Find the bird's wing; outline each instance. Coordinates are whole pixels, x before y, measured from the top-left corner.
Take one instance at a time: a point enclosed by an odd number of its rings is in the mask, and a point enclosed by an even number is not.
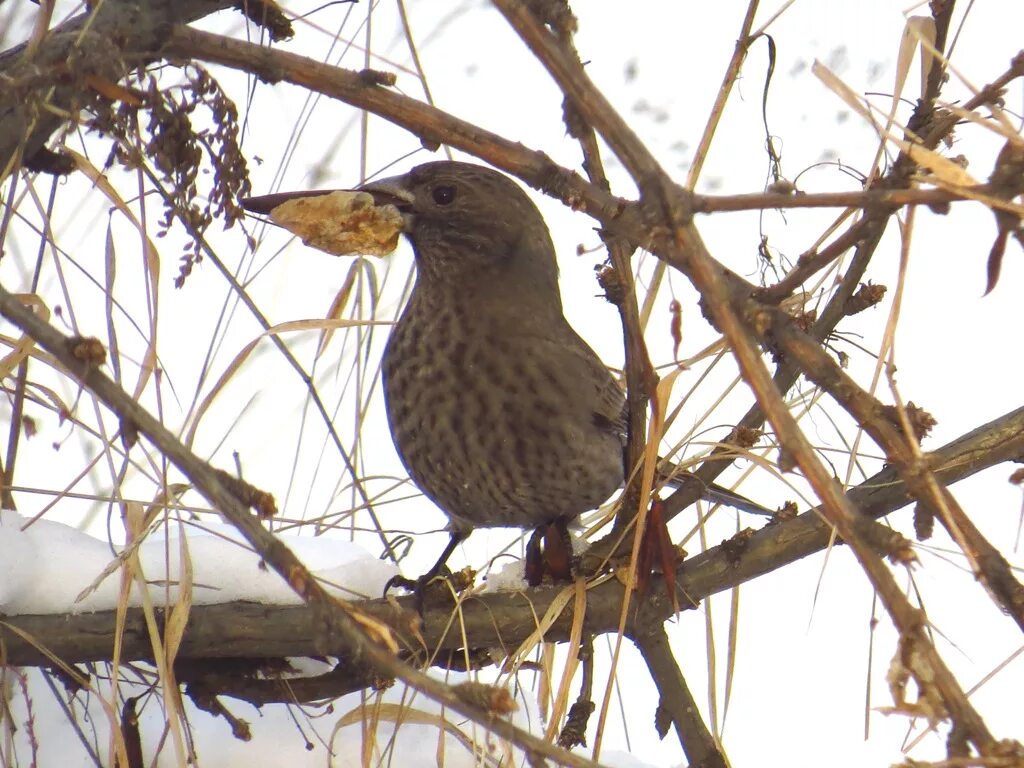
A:
[[[557,327],[547,327],[540,333],[527,335],[528,343],[534,346],[541,359],[556,360],[560,369],[558,375],[579,393],[579,400],[575,405],[591,409],[593,422],[600,431],[615,434],[624,444],[627,426],[627,416],[624,390],[602,361],[568,323],[564,321]]]
[[[574,344],[571,348],[575,356],[580,357],[579,364],[589,370],[594,381],[598,382],[594,407],[595,422],[618,435],[625,445],[628,422],[628,411],[623,387],[593,351],[570,327],[569,331],[578,339],[578,344]]]

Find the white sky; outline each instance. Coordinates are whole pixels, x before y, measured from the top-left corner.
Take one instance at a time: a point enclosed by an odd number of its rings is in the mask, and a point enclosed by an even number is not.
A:
[[[908,722],[873,712],[869,740],[862,738],[866,688],[870,680],[872,708],[889,704],[884,678],[896,637],[846,548],[796,564],[742,587],[734,687],[723,737],[733,765],[887,765],[900,759]],[[926,449],[1020,405],[1020,364],[1007,337],[1020,325],[1021,250],[1010,244],[999,287],[984,299],[984,264],[994,231],[991,214],[979,205],[961,204],[951,217],[918,212],[896,349],[899,391],[940,420]],[[684,178],[739,29],[745,3],[644,2],[633,6],[581,2],[578,47],[592,77],[669,169]],[[787,178],[827,159],[866,171],[877,147],[875,133],[810,73],[818,58],[857,92],[876,92],[875,105],[888,106],[905,6],[878,2],[797,2],[770,29],[779,50],[769,102],[769,127],[780,143]],[[196,437],[196,451],[229,470],[237,450],[247,477],[275,495],[287,521],[344,513],[355,502],[347,475],[293,372],[265,340],[204,419]],[[497,13],[486,4],[412,1],[410,22],[437,106],[578,167],[579,147],[564,135],[558,92]],[[168,376],[159,385],[166,422],[178,428],[238,352],[260,332],[209,262],[199,266],[183,291],[171,288],[183,234],[176,230],[156,243],[162,254],[159,353]],[[353,185],[360,180],[359,113],[345,105],[318,100],[286,164],[286,140],[305,119],[306,93],[289,86],[259,84],[250,100],[245,144],[255,194],[276,191],[275,176],[284,162],[280,189]],[[33,530],[14,534],[9,516],[0,530],[0,614],[60,609],[101,572],[108,559],[106,505],[62,499]],[[115,294],[131,317],[144,317],[138,234],[75,179],[60,184],[53,222],[66,257],[47,259],[39,292],[50,307],[67,306],[56,264],[61,265],[82,331],[107,339],[102,295],[74,266],[102,281],[107,223],[112,220],[118,267]],[[914,573],[944,657],[965,687],[974,684],[1021,648],[1020,632],[989,601],[943,535],[919,548],[922,564]],[[389,441],[379,395],[367,373],[359,391],[348,375],[357,358],[356,338],[338,333],[315,368],[317,384],[350,448],[356,404],[369,400],[358,462],[371,490],[390,501],[377,507],[388,529],[439,529],[445,521],[425,500],[393,484],[403,473]],[[239,275],[272,323],[323,316],[352,264],[302,247],[282,234],[249,227],[262,240],[252,253],[238,229],[210,236],[218,253]],[[760,191],[767,171],[760,111],[767,47],[754,45],[697,189],[720,194]],[[567,317],[611,366],[622,360],[616,314],[598,294],[592,270],[601,253],[576,256],[576,245],[598,246],[592,221],[547,199],[538,199],[558,246]],[[822,232],[834,211],[703,216],[698,225],[714,257],[752,279],[762,229],[777,255],[793,260]],[[659,743],[652,728],[656,695],[639,658],[627,642],[619,671],[623,700],[613,702],[602,762],[667,766],[683,761],[673,734]],[[118,465],[103,458],[84,482],[76,479],[84,461],[100,453],[93,442],[38,408],[39,436],[22,444],[17,480],[22,487],[108,492]],[[323,745],[310,752],[281,706],[252,712],[254,741],[246,746],[228,737],[225,724],[190,713],[202,764],[325,765]],[[973,5],[953,59],[962,77],[979,86],[1005,70],[1020,44],[1024,5],[1004,0]],[[706,714],[709,666],[708,627],[713,627],[719,714],[728,654],[729,595],[721,595],[669,625],[675,655]],[[1003,465],[953,489],[976,523],[1010,558],[1022,500]],[[734,370],[725,362],[694,393],[673,434],[720,428],[688,448],[691,456],[748,407],[742,388],[716,405]],[[685,359],[716,338],[701,320],[692,289],[677,275],[658,297],[648,340],[656,363],[669,361],[668,302],[673,295],[683,303]],[[1024,673],[1017,659],[972,697],[997,737],[1019,737]],[[201,580],[237,597],[233,582],[264,599],[284,591],[276,585],[247,583],[256,570],[233,546],[207,536],[192,543],[194,561],[217,566]],[[855,343],[875,352],[889,313],[899,270],[899,240],[892,225],[867,277],[890,287],[886,303],[841,325]],[[347,12],[342,38],[356,36],[366,3],[328,7],[312,14],[286,49],[321,58]],[[435,157],[420,151],[415,138],[372,117],[366,154],[370,174],[397,160],[390,174]],[[84,765],[48,690],[31,677],[37,732],[49,735],[44,765]],[[38,242],[19,221],[0,265],[0,283],[25,291]],[[368,264],[384,287],[378,316],[393,318],[412,259],[404,245],[391,259]],[[410,64],[391,3],[381,2],[373,13],[374,51],[400,66]],[[950,155],[966,154],[975,178],[985,179],[1000,145],[978,127],[960,129]],[[337,580],[349,553],[341,530],[328,539],[301,537],[302,557]],[[452,563],[482,566],[513,539],[508,531],[477,532]],[[392,765],[435,765],[435,735],[402,726],[407,745]],[[798,177],[803,191],[857,189],[858,181],[825,164]],[[797,494],[763,472],[741,489],[771,507]],[[433,561],[445,536],[419,536],[403,569],[414,576]],[[806,418],[810,437],[828,449],[844,448],[835,426],[820,408]],[[118,333],[131,383],[143,350],[138,333],[118,315]],[[154,494],[150,470],[130,472],[122,492],[147,502]],[[840,344],[858,381],[869,381],[875,361],[849,344]],[[313,368],[317,337],[310,333],[286,337],[308,368]],[[722,511],[706,534],[709,547],[735,531],[735,514]],[[52,497],[21,492],[18,507],[26,517],[42,511]],[[149,749],[158,737],[163,718],[155,705],[142,718]],[[204,22],[205,28],[242,36],[235,16],[225,13]],[[302,726],[326,735],[352,704]],[[109,175],[127,199],[138,193],[132,174],[116,169]],[[225,72],[223,86],[244,109],[246,83]],[[921,760],[941,757],[942,741],[933,737],[911,754]],[[964,99],[971,91],[953,74],[945,98]],[[358,534],[361,543],[374,564],[381,545],[376,536]],[[702,367],[680,377],[677,396],[697,384]],[[401,73],[398,88],[422,96],[413,75]],[[682,539],[696,519],[690,510],[672,529]],[[339,64],[359,70],[363,54],[349,49]],[[618,167],[612,165],[614,191],[632,194]],[[372,371],[386,329],[379,329],[366,364]],[[93,425],[100,418],[83,396],[79,416]],[[48,521],[60,521],[104,539],[88,540]],[[107,145],[94,141],[89,156],[101,165]],[[1009,110],[1020,112],[1018,83],[1007,96]],[[358,586],[370,591],[387,577],[383,570]],[[892,522],[910,534],[909,509]],[[607,677],[607,654],[600,655],[599,688]],[[825,453],[843,476],[846,458]],[[904,96],[917,98],[916,68]],[[49,181],[38,178],[35,188],[45,201]],[[460,764],[452,742],[446,765]],[[72,403],[78,392],[64,387],[60,393]],[[883,379],[878,395],[892,402]]]

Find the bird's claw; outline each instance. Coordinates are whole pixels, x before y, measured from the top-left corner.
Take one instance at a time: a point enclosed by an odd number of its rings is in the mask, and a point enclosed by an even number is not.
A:
[[[400,588],[408,591],[413,595],[416,612],[422,619],[424,615],[425,600],[428,592],[440,594],[451,594],[453,586],[457,588],[454,575],[446,566],[437,571],[432,570],[415,579],[411,579],[401,575],[394,576],[385,584],[384,593],[385,599],[393,588]]]

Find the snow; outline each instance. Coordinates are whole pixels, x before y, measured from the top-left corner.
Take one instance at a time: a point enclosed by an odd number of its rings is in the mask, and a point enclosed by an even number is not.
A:
[[[31,521],[10,510],[0,511],[0,614],[48,614],[108,610],[116,608],[121,579],[114,567],[123,548],[112,545],[62,523],[42,519]],[[242,600],[277,605],[295,605],[302,601],[277,574],[264,567],[232,527],[219,523],[201,526],[181,524],[164,534],[162,528],[153,532],[136,548],[143,573],[150,586],[150,598],[158,605],[168,605],[177,601],[181,570],[181,545],[184,541],[192,571],[192,603],[198,606]],[[330,587],[345,598],[380,596],[388,579],[397,573],[395,566],[377,559],[361,546],[336,536],[280,536],[324,585],[345,585]],[[137,582],[127,602],[131,606],[142,605]]]

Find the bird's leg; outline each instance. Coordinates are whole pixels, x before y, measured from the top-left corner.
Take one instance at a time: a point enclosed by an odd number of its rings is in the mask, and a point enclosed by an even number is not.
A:
[[[524,575],[529,586],[534,587],[539,585],[543,580],[545,568],[542,542],[546,525],[537,528],[533,531],[526,548],[524,567]]]
[[[563,518],[538,527],[532,534],[526,550],[525,577],[529,586],[538,586],[542,581],[545,573],[549,573],[554,581],[572,581],[573,550],[567,521]]]
[[[449,541],[435,564],[425,573],[415,580],[399,575],[392,577],[386,584],[384,590],[385,597],[392,588],[398,587],[406,589],[414,593],[418,614],[423,615],[423,596],[427,585],[440,575],[447,570],[447,561],[458,545],[468,537],[469,531],[451,530]]]
[[[548,525],[544,534],[544,559],[546,568],[556,583],[560,581],[569,582],[573,580],[572,566],[573,562],[573,555],[572,544],[566,519],[559,519]]]

